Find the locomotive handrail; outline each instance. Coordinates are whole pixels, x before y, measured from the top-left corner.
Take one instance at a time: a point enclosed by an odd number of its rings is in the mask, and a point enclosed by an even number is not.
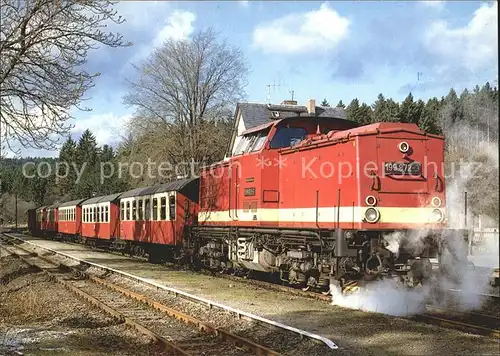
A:
[[[239,198],[238,200],[239,194],[239,184],[238,186],[239,178],[238,180],[239,174],[239,169],[237,164],[235,167],[236,171],[236,175],[235,192],[235,219],[238,220],[238,213],[237,215],[238,208]]]
[[[231,199],[232,181],[232,170],[230,170],[229,173],[229,194],[228,192],[229,198],[228,203],[229,217],[232,219],[230,220],[235,220],[232,218],[231,211]]]
[[[318,334],[314,334],[304,330],[287,325],[253,314],[201,297],[170,287],[165,286],[138,276],[133,275],[129,273],[91,262],[45,247],[33,243],[7,233],[3,233],[7,236],[46,250],[73,260],[121,275],[128,277],[130,279],[136,280],[155,287],[158,289],[162,289],[172,293],[175,295],[181,295],[185,297],[208,305],[212,308],[214,306],[227,311],[234,313],[239,317],[244,316],[250,319],[254,320],[296,333],[303,336],[320,341],[332,349],[338,349],[338,346],[331,340]]]

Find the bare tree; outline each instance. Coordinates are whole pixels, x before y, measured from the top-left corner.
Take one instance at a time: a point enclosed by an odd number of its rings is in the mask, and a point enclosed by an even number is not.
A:
[[[136,116],[130,120],[131,131],[140,144],[140,151],[147,156],[155,155],[159,158],[170,159],[174,163],[192,161],[196,164],[204,161],[222,158],[228,134],[227,124],[231,119],[235,103],[242,97],[248,70],[243,56],[240,50],[229,45],[224,41],[218,41],[217,34],[210,29],[196,33],[190,40],[168,40],[137,67],[138,74],[137,79],[129,81],[131,90],[124,98],[124,102],[137,108]]]
[[[0,52],[0,140],[12,150],[11,142],[17,142],[21,145],[37,148],[53,148],[55,143],[54,137],[68,132],[72,126],[68,122],[71,117],[70,108],[77,107],[82,110],[89,110],[78,106],[87,90],[93,86],[95,77],[100,73],[89,73],[83,69],[89,51],[103,45],[113,47],[131,45],[123,41],[121,35],[104,31],[106,25],[113,22],[120,23],[124,21],[113,9],[113,2],[106,0],[0,0],[1,8]]]

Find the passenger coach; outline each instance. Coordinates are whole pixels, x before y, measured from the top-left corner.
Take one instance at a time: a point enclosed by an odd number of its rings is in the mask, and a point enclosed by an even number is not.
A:
[[[82,205],[82,222],[81,235],[83,239],[90,239],[107,240],[107,242],[119,238],[119,224],[118,199],[121,193],[96,197],[86,200]]]
[[[75,236],[80,236],[81,230],[81,204],[87,199],[79,199],[60,204],[58,210],[59,219],[58,228],[58,232],[60,236],[66,239]]]
[[[120,237],[122,244],[128,245],[132,242],[140,243],[133,246],[134,252],[140,255],[148,253],[152,259],[163,256],[174,249],[182,247],[184,230],[186,225],[190,225],[195,222],[198,209],[198,198],[199,178],[180,180],[146,188],[137,188],[124,193],[120,197]]]

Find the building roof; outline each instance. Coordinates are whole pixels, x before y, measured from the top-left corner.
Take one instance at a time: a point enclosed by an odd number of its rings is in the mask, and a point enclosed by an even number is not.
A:
[[[315,111],[314,115],[310,115],[306,106],[300,105],[283,104],[277,105],[273,104],[251,103],[238,103],[236,107],[235,114],[234,127],[227,151],[227,154],[231,155],[235,143],[236,137],[242,135],[243,131],[246,133],[255,132],[252,128],[261,127],[269,127],[265,125],[278,120],[293,117],[317,117],[329,119],[339,119],[348,121],[345,111],[341,108],[331,107],[315,106]],[[244,130],[240,133],[240,124],[239,120],[242,120]]]
[[[300,116],[309,117],[308,111],[306,106],[296,105],[279,105],[255,103],[237,103],[236,114],[240,109],[246,130],[268,123],[271,120]],[[316,106],[314,117],[319,117],[341,119],[347,120],[345,112],[343,109],[335,107],[328,107]]]

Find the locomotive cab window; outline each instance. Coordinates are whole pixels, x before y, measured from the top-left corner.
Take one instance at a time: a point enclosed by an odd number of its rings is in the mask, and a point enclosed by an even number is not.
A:
[[[277,131],[270,143],[270,148],[274,149],[275,148],[282,148],[287,147],[294,146],[298,144],[307,137],[307,132],[304,128],[290,127],[280,127]]]
[[[169,199],[169,219],[171,220],[175,220],[175,215],[176,203],[175,196],[170,196]]]
[[[252,152],[259,151],[263,146],[267,138],[268,134],[268,130],[265,131],[261,132],[260,132],[255,135],[255,139],[252,146],[250,148],[250,152]]]

